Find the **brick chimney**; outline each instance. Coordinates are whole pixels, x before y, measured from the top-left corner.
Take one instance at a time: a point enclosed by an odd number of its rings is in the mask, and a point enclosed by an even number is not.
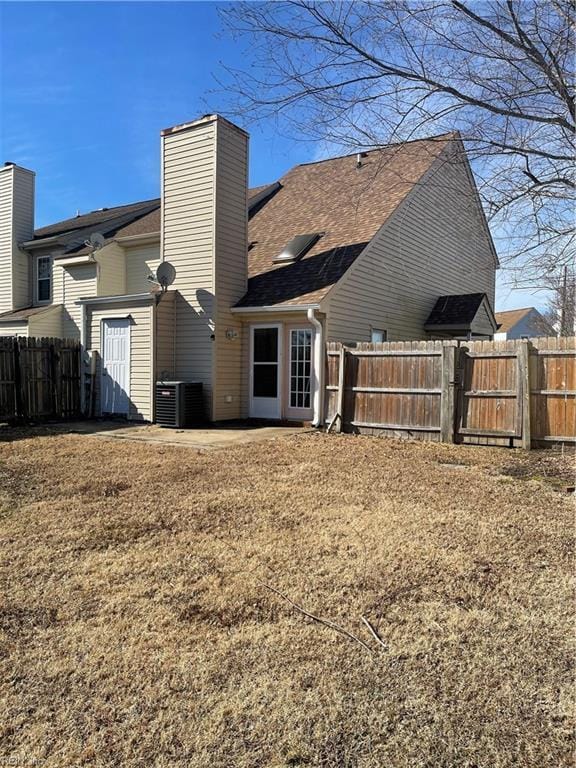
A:
[[[34,237],[34,199],[35,173],[8,161],[0,169],[0,311],[4,312],[30,305],[30,257],[18,248],[19,244]]]
[[[207,115],[198,120],[162,131],[162,211],[161,256],[176,268],[176,278],[172,288],[178,291],[176,310],[176,374],[179,379],[203,382],[209,416],[214,420],[240,417],[241,367],[240,323],[228,310],[245,294],[247,282],[247,182],[248,134],[219,115]]]

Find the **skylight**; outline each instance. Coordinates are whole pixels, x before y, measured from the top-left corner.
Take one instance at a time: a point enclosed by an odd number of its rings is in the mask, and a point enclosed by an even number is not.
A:
[[[294,262],[306,254],[322,235],[322,233],[313,233],[295,236],[291,239],[280,254],[272,259],[276,263]]]

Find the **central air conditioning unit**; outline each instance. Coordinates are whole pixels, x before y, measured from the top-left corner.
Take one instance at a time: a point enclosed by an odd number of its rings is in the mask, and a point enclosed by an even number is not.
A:
[[[206,422],[202,390],[202,383],[197,383],[178,381],[158,381],[156,385],[155,412],[155,421],[159,426],[174,428],[183,428],[202,425]]]

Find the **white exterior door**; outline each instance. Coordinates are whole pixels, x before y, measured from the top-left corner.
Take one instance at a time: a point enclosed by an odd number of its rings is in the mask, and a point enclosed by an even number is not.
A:
[[[102,324],[102,339],[101,412],[107,414],[128,415],[130,402],[130,321],[127,317],[116,319],[103,319]]]
[[[281,373],[282,337],[280,325],[255,325],[250,327],[250,349],[251,353],[250,372],[250,416],[254,418],[281,419]]]

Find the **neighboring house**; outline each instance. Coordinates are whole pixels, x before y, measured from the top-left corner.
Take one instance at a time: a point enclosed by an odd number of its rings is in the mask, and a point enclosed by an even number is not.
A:
[[[498,326],[497,331],[494,335],[494,340],[518,339],[522,338],[555,336],[557,335],[552,325],[533,307],[528,307],[519,309],[497,312],[495,316]]]
[[[0,170],[0,334],[52,335],[78,338],[95,361],[96,413],[119,413],[134,419],[153,420],[156,379],[202,381],[209,417],[215,421],[248,417],[320,421],[325,340],[350,342],[418,339],[450,335],[490,337],[496,327],[492,316],[497,258],[459,134],[450,134],[349,156],[297,166],[275,183],[247,191],[248,134],[224,119],[214,115],[162,131],[161,198],[85,214],[34,230],[34,173],[9,163]],[[165,293],[149,280],[164,260],[175,268],[175,279]],[[456,296],[465,312],[450,311],[449,324],[434,308]]]

